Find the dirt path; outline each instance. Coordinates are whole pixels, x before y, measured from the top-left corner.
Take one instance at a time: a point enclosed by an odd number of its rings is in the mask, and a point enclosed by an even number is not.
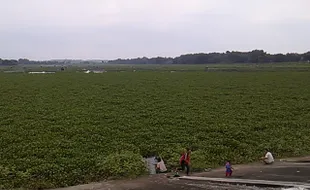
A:
[[[199,190],[204,189],[209,190],[213,189],[224,190],[228,189],[231,190],[255,190],[260,189],[269,190],[273,190],[278,188],[263,188],[232,185],[221,183],[212,183],[200,181],[180,180],[177,178],[168,178],[166,174],[159,174],[157,175],[152,175],[130,180],[121,180],[101,182],[82,185],[58,189],[56,190],[159,190],[163,189],[168,190],[178,190],[182,189],[195,190]],[[235,170],[233,176],[234,178],[253,179],[260,179],[277,181],[290,181],[310,183],[310,177],[308,177],[310,172],[310,157],[304,157],[300,158],[293,158],[280,161],[281,160],[276,161],[273,165],[264,165],[260,163],[256,163],[245,165],[238,165],[234,166]],[[224,168],[218,168],[208,172],[196,173],[190,174],[194,176],[215,177],[224,177]]]

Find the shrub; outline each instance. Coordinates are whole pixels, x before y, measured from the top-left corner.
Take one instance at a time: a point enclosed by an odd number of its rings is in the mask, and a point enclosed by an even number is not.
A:
[[[105,176],[111,176],[115,178],[134,178],[141,175],[145,174],[147,172],[146,167],[146,166],[141,155],[134,153],[130,151],[123,151],[119,153],[113,153],[107,156],[103,161],[99,162],[97,166],[98,168],[98,172]]]

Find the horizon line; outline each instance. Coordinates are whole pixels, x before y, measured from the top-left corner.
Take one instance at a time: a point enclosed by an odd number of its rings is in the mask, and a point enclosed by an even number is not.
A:
[[[209,52],[204,52],[188,53],[180,54],[177,56],[154,56],[150,57],[144,56],[140,56],[128,58],[116,58],[112,59],[96,58],[83,58],[85,59],[77,58],[60,58],[40,59],[30,59],[25,57],[15,58],[4,58],[0,57],[0,60],[16,60],[25,59],[31,61],[107,61],[122,60],[141,59],[145,58],[149,59],[158,58],[169,58],[174,59],[181,56],[188,55],[207,54],[227,54],[227,52],[233,53],[231,52],[240,53],[249,53],[255,51],[262,51],[266,54],[273,55],[283,54],[282,55],[292,54],[296,54],[300,55],[309,53],[310,51],[310,50],[306,51],[303,53],[289,52],[283,53],[277,52],[279,53],[268,53],[268,52],[261,49],[255,49],[248,51],[228,50],[224,52],[219,52],[221,51],[215,52],[217,51]]]

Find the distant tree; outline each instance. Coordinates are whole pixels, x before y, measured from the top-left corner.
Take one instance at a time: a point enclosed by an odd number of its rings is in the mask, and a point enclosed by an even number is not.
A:
[[[264,62],[266,54],[263,50],[254,50],[248,53],[248,62],[253,63],[259,63]]]
[[[286,54],[285,58],[285,62],[296,62],[300,61],[301,57],[299,54],[295,53],[289,53],[287,54]]]
[[[5,66],[9,66],[18,65],[18,61],[16,60],[5,60],[7,59],[1,61],[1,65]]]
[[[306,62],[310,61],[310,51],[305,53],[302,55],[304,61],[308,61]]]
[[[21,64],[28,64],[31,62],[27,59],[20,58],[19,60],[18,58],[18,63]]]
[[[284,62],[286,58],[284,54],[276,54],[272,56],[272,61],[275,62]]]
[[[234,63],[244,63],[248,62],[248,58],[247,54],[240,52],[226,52],[226,58],[227,62]]]

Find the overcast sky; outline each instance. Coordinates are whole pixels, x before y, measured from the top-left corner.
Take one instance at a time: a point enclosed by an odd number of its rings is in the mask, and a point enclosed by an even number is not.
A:
[[[177,56],[181,54],[204,52],[224,52],[228,50],[248,51],[254,49],[263,49],[269,53],[305,52],[310,50],[310,0],[0,0],[0,58],[52,59],[57,58],[90,59],[105,59],[163,56]]]

